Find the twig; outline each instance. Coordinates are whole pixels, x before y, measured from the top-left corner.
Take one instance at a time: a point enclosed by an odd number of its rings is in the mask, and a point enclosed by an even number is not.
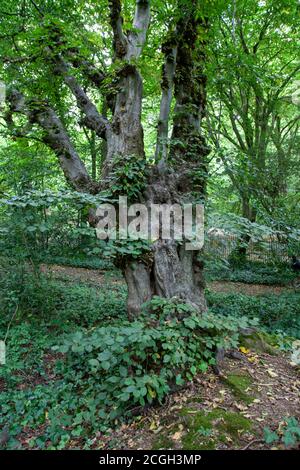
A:
[[[246,446],[240,449],[241,450],[246,450],[255,443],[262,443],[265,441],[262,439],[255,439],[251,441],[246,445]]]
[[[44,16],[43,12],[42,11],[39,6],[38,6],[34,0],[30,0],[30,2],[42,17]]]

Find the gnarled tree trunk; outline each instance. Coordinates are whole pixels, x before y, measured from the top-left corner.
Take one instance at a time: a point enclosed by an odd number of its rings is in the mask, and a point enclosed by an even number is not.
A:
[[[48,101],[37,99],[28,100],[22,92],[15,90],[8,96],[10,107],[7,117],[8,125],[13,126],[13,113],[21,113],[27,117],[29,125],[38,125],[43,131],[43,140],[56,154],[67,179],[76,190],[96,194],[110,186],[117,159],[119,166],[126,159],[133,157],[145,159],[143,132],[141,121],[143,81],[137,64],[145,42],[150,20],[150,0],[137,0],[132,30],[124,32],[122,26],[121,0],[109,0],[111,25],[113,33],[113,45],[117,84],[104,98],[113,116],[110,120],[101,114],[77,79],[74,69],[102,93],[101,85],[107,75],[86,59],[81,57],[75,47],[60,49],[60,32],[55,24],[53,28],[58,44],[53,43],[45,48],[48,64],[53,67],[53,73],[59,74],[74,97],[82,116],[81,123],[106,142],[106,157],[104,161],[101,182],[96,182],[90,177],[59,117]],[[178,21],[175,29],[168,37],[162,48],[165,58],[162,73],[162,94],[154,165],[149,165],[148,178],[144,191],[136,202],[142,202],[150,209],[151,204],[177,204],[192,203],[205,197],[206,157],[208,151],[200,131],[201,121],[205,107],[205,77],[204,73],[206,21],[200,18],[197,0],[178,0]],[[178,298],[201,311],[206,309],[202,268],[197,251],[187,251],[184,244],[179,244],[173,239],[160,238],[152,244],[151,253],[134,260],[130,257],[122,258],[122,267],[128,287],[128,311],[131,318],[141,313],[142,304],[156,295],[166,298]],[[171,142],[168,142],[169,118],[172,97],[176,101]]]
[[[205,42],[199,43],[199,28],[206,30],[207,22],[196,19],[195,4],[193,0],[187,7],[187,2],[182,2],[182,16],[173,34],[164,45],[165,61],[163,68],[162,94],[156,153],[156,165],[151,169],[147,187],[141,199],[149,208],[151,204],[181,204],[185,202],[194,202],[196,198],[203,198],[205,191],[206,170],[205,157],[209,153],[200,131],[200,126],[205,107],[205,76],[203,72]],[[179,244],[174,240],[166,240],[159,238],[152,246],[152,256],[147,258],[147,262],[127,259],[123,268],[128,287],[128,313],[132,317],[140,313],[142,305],[155,295],[165,298],[178,298],[194,307],[201,312],[206,309],[202,265],[197,256],[198,251],[187,251],[184,244]],[[126,73],[126,77],[121,79],[122,90],[117,99],[114,119],[118,124],[108,158],[119,154],[123,155],[134,154],[143,155],[143,136],[140,122],[142,91],[140,75],[133,66]],[[170,151],[168,153],[168,125],[173,86],[176,102],[173,132]],[[126,56],[133,55],[127,51]]]

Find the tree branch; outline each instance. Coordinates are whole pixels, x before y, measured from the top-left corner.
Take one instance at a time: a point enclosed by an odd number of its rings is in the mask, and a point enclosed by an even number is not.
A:
[[[84,114],[85,116],[82,121],[82,123],[91,129],[95,131],[98,136],[106,139],[109,128],[109,123],[98,111],[96,107],[89,98],[83,89],[78,83],[75,77],[70,73],[68,64],[64,62],[62,58],[57,55],[54,59],[56,65],[55,68],[58,73],[63,77],[65,83],[69,88],[75,97],[79,108]]]
[[[134,30],[129,33],[128,39],[129,45],[127,55],[127,59],[134,58],[138,58],[142,51],[143,46],[145,42],[150,20],[150,0],[136,0],[136,5],[135,14],[134,18],[133,25]]]
[[[250,53],[249,49],[246,42],[243,30],[242,21],[239,17],[237,20],[239,36],[240,36],[241,44],[244,51],[248,56]]]
[[[265,36],[267,31],[270,24],[270,13],[268,10],[266,13],[266,17],[261,30],[257,41],[253,47],[253,53],[256,54],[259,48],[259,47]]]
[[[291,120],[282,128],[280,132],[282,140],[284,140],[284,139],[286,136],[292,129],[295,125],[297,125],[300,119],[300,115],[297,115],[296,117]]]
[[[112,27],[113,31],[114,41],[114,49],[116,58],[122,58],[126,55],[127,49],[127,40],[123,32],[122,26],[123,20],[121,14],[121,0],[109,0],[110,14],[110,23]]]
[[[96,192],[96,185],[91,181],[84,164],[81,160],[71,142],[68,135],[55,111],[46,103],[36,100],[26,100],[24,96],[18,91],[14,89],[7,94],[7,100],[11,113],[20,113],[26,116],[30,123],[36,123],[43,129],[44,133],[42,141],[52,149],[58,158],[61,167],[64,173],[66,178],[73,187],[79,191],[87,191]]]
[[[74,68],[79,69],[86,78],[98,88],[102,85],[106,75],[103,71],[99,69],[92,63],[90,61],[79,55],[79,51],[74,48],[71,48],[66,51],[66,56],[68,60]]]
[[[282,92],[292,79],[298,72],[300,69],[300,65],[297,65],[293,71],[285,78],[281,85],[276,91],[272,97],[271,95],[270,106],[270,112],[272,111],[274,104],[275,106],[276,101],[279,97],[280,93]]]

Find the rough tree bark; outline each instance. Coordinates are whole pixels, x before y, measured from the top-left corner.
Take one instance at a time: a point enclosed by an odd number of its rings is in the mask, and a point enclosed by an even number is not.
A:
[[[55,47],[49,54],[55,73],[59,73],[75,98],[83,117],[83,124],[106,142],[106,154],[100,183],[92,181],[54,110],[47,102],[28,100],[16,89],[9,94],[10,114],[17,112],[26,115],[29,121],[39,125],[44,131],[44,141],[56,154],[67,179],[76,190],[96,193],[109,186],[116,159],[135,156],[139,158],[145,158],[143,132],[141,118],[143,91],[143,82],[137,64],[145,42],[150,20],[150,0],[137,0],[132,30],[124,33],[122,26],[121,0],[109,0],[111,25],[113,33],[114,59],[118,67],[117,75],[118,79],[116,92],[109,105],[113,115],[110,121],[101,115],[73,74],[72,68],[80,69],[93,86],[100,87],[106,73],[98,71],[96,67],[76,55],[76,50],[65,50],[65,54],[55,54]],[[165,60],[162,73],[162,94],[154,165],[149,165],[148,181],[139,201],[150,207],[151,203],[160,204],[190,203],[205,196],[206,156],[209,151],[201,134],[201,122],[205,108],[205,41],[199,39],[205,37],[208,22],[198,17],[196,0],[178,1],[179,20],[174,31],[163,45]],[[136,261],[129,257],[122,260],[122,267],[128,287],[128,314],[132,318],[140,313],[142,304],[156,295],[166,298],[178,298],[203,312],[206,308],[202,267],[197,251],[187,251],[184,244],[179,244],[174,240],[167,240],[160,238],[153,243],[151,252]],[[172,97],[175,101],[175,108],[172,137],[168,143],[169,119]]]

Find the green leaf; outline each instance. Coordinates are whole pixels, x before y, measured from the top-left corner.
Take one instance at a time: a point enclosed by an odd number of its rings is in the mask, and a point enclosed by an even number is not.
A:
[[[276,432],[271,431],[269,428],[265,427],[264,430],[264,437],[265,441],[267,444],[271,444],[278,441],[279,439],[279,437]]]
[[[99,361],[96,359],[91,359],[88,361],[90,365],[93,369],[98,369],[100,365]]]

